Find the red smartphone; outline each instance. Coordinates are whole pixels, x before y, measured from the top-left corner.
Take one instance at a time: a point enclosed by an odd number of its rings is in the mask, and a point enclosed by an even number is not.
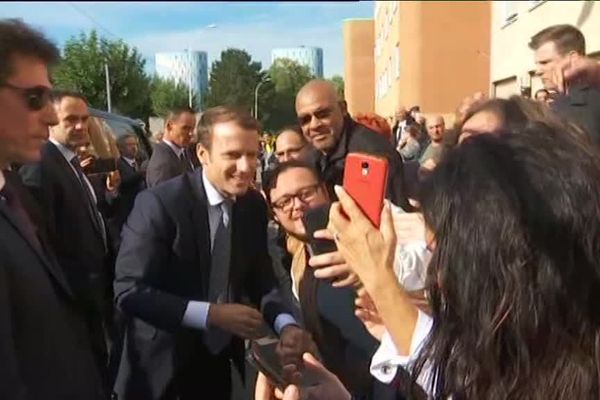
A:
[[[343,184],[344,189],[355,201],[359,207],[372,223],[375,227],[379,228],[384,199],[386,191],[388,176],[388,162],[386,158],[360,153],[349,153],[346,158],[345,164]]]

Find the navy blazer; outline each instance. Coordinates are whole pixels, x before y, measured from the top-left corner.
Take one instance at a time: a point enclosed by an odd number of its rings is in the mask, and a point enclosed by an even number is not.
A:
[[[122,233],[122,242],[116,265],[115,296],[117,304],[128,318],[125,345],[115,390],[123,398],[160,398],[174,378],[183,374],[202,379],[202,370],[208,367],[200,355],[207,352],[203,340],[203,332],[182,327],[182,319],[189,300],[208,301],[209,281],[211,264],[208,207],[201,170],[172,179],[139,194]],[[237,199],[232,209],[232,248],[229,280],[234,303],[248,302],[261,308],[266,321],[272,326],[279,313],[291,313],[278,293],[267,248],[267,212],[264,200],[258,192],[250,191]],[[244,341],[234,337],[229,348],[239,369],[243,371]]]

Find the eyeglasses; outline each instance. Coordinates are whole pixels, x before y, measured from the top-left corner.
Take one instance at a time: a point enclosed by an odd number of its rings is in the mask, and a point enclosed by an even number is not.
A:
[[[296,198],[305,204],[313,200],[315,196],[319,190],[321,184],[316,184],[300,189],[296,194],[286,195],[282,197],[276,201],[272,202],[272,207],[285,212],[289,212],[293,206],[293,202],[294,198]]]
[[[52,90],[45,86],[36,86],[28,88],[24,88],[12,85],[8,83],[0,83],[0,87],[8,88],[14,91],[19,93],[25,102],[27,108],[31,111],[38,111],[45,107],[51,100],[51,96]]]

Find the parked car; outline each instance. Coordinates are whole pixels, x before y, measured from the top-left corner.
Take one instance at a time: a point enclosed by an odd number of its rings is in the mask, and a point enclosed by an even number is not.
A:
[[[148,159],[152,153],[152,147],[148,138],[148,132],[144,123],[140,120],[133,119],[123,116],[92,108],[90,108],[90,115],[104,121],[111,129],[116,139],[126,134],[135,134],[138,138],[140,146],[139,147],[139,158],[143,161]]]

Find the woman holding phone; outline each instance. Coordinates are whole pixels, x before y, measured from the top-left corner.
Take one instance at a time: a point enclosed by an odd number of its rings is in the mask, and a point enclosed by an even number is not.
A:
[[[432,174],[423,189],[422,204],[429,246],[434,251],[428,274],[427,285],[432,313],[430,317],[416,309],[394,277],[392,263],[396,239],[389,205],[383,208],[381,228],[375,229],[342,188],[337,189],[340,202],[333,205],[330,216],[330,227],[339,249],[359,276],[374,306],[368,310],[380,317],[386,329],[380,349],[373,359],[372,371],[379,379],[393,384],[397,367],[409,368],[417,383],[436,399],[591,399],[600,396],[600,244],[600,155],[575,136],[544,124],[535,123],[522,130],[495,135],[483,135],[468,139],[448,156]],[[345,391],[325,376],[323,386],[337,391],[327,399],[345,399]],[[290,387],[288,399],[297,393]]]

